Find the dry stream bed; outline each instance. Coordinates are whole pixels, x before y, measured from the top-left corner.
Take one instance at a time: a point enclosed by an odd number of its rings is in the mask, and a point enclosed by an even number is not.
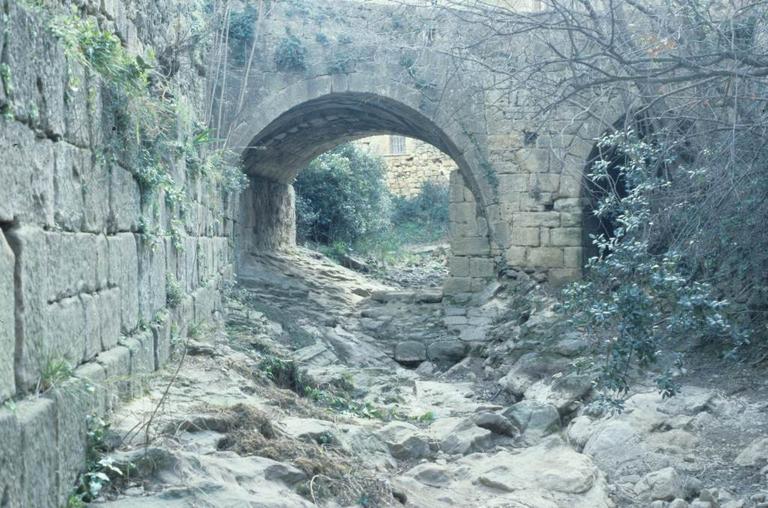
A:
[[[497,287],[467,312],[443,302],[435,292],[396,291],[303,250],[292,255],[254,257],[225,302],[226,311],[220,327],[192,330],[191,338],[176,347],[176,360],[165,371],[147,380],[145,395],[125,405],[111,417],[110,430],[114,443],[107,454],[119,470],[95,504],[116,508],[151,507],[451,506],[556,508],[661,507],[730,508],[767,506],[768,412],[764,381],[743,390],[722,390],[711,376],[707,384],[688,381],[679,397],[664,401],[650,388],[638,388],[619,416],[589,410],[590,386],[567,368],[583,349],[577,335],[545,339],[546,311],[523,323],[504,321],[509,303]],[[421,341],[432,344],[427,362],[409,347]],[[459,362],[456,341],[463,341],[470,356]]]

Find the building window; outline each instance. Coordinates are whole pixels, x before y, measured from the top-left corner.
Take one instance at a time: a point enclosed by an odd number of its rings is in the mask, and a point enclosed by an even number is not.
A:
[[[406,153],[406,138],[403,136],[392,135],[390,138],[390,155],[402,155]]]

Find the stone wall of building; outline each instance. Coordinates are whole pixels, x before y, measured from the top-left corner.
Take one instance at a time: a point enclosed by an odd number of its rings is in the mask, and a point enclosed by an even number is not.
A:
[[[119,134],[110,87],[68,55],[50,30],[52,12],[13,0],[7,0],[0,23],[2,66],[0,137],[0,505],[7,507],[63,507],[85,465],[87,417],[108,413],[120,400],[142,392],[143,382],[170,359],[174,342],[185,335],[190,324],[214,320],[221,307],[220,287],[232,276],[231,236],[233,200],[226,201],[213,185],[187,171],[184,158],[169,154],[170,172],[187,205],[173,208],[162,191],[152,195],[142,190],[137,175],[141,169],[120,154],[131,151],[130,143],[120,143],[116,157],[106,157]],[[143,1],[84,2],[83,10],[104,29],[114,31],[131,53],[142,54],[152,47],[159,56],[174,42],[176,28],[183,26],[189,3]],[[201,105],[204,81],[187,55],[181,55],[174,82],[177,100],[186,100],[192,109]]]
[[[430,181],[441,184],[447,185],[452,172],[458,169],[456,163],[448,156],[432,145],[416,139],[399,136],[385,135],[358,140],[358,144],[383,158],[387,166],[386,182],[388,188],[397,196],[412,197],[418,194],[425,182]],[[401,138],[402,148],[402,153],[392,153],[393,137]]]

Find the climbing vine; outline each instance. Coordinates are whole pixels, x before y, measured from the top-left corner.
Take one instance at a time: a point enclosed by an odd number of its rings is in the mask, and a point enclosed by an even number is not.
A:
[[[653,211],[654,201],[671,183],[662,176],[661,169],[679,163],[674,156],[676,146],[664,146],[660,137],[646,141],[630,131],[605,136],[598,143],[603,150],[613,149],[622,156],[622,162],[612,167],[608,161],[597,161],[587,177],[604,188],[617,188],[616,182],[622,182],[627,194],[611,191],[600,199],[594,213],[599,217],[611,219],[616,226],[611,234],[592,235],[599,254],[588,261],[584,280],[573,283],[565,289],[560,309],[574,326],[584,331],[594,344],[594,358],[579,367],[593,374],[596,386],[603,394],[602,400],[611,405],[619,405],[630,389],[630,380],[635,368],[645,369],[658,362],[664,367],[655,382],[663,396],[672,396],[678,389],[672,375],[675,366],[679,366],[681,358],[668,352],[677,337],[685,337],[687,341],[717,342],[732,350],[748,341],[748,329],[738,326],[731,303],[717,295],[715,288],[706,282],[694,280],[684,255],[672,249],[660,252],[653,246],[654,230]]]
[[[183,170],[192,178],[206,178],[214,187],[228,194],[235,194],[243,190],[247,184],[247,179],[238,166],[231,164],[237,158],[222,148],[214,148],[209,130],[196,117],[183,95],[159,69],[157,58],[152,50],[143,55],[131,55],[115,33],[102,27],[97,19],[74,8],[66,13],[49,12],[48,30],[62,43],[67,58],[80,64],[98,78],[109,94],[116,135],[106,142],[102,156],[107,161],[130,169],[141,189],[144,208],[152,211],[152,219],[159,219],[159,200],[163,199],[171,212],[181,218],[185,216],[193,201],[183,182],[186,178],[174,178],[174,174],[183,176]],[[162,228],[149,226],[153,221],[144,216],[141,221],[141,231],[154,238],[165,233]],[[184,248],[180,238],[181,222],[173,218],[171,225],[174,246],[178,249]],[[235,27],[245,26],[245,22],[234,20]],[[5,74],[0,68],[0,75],[6,83]],[[242,37],[248,39],[248,34],[243,32]]]
[[[306,58],[307,50],[302,41],[295,36],[289,33],[280,41],[275,51],[274,61],[278,69],[284,71],[302,71],[307,69]]]

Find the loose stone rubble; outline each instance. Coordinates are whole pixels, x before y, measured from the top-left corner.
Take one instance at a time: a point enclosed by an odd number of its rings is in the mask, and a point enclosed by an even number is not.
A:
[[[766,421],[766,405],[687,384],[679,396],[666,400],[645,387],[630,395],[622,414],[603,414],[593,409],[590,383],[570,372],[567,361],[584,352],[586,345],[574,334],[545,339],[545,319],[533,312],[527,324],[516,318],[515,304],[497,290],[470,310],[484,309],[493,325],[485,342],[463,340],[450,323],[454,305],[435,292],[392,290],[306,251],[292,254],[253,256],[227,301],[226,327],[207,330],[188,343],[181,368],[154,380],[147,394],[114,413],[112,430],[125,439],[110,455],[130,472],[101,497],[98,503],[123,508],[158,506],[436,506],[609,508],[613,507],[708,508],[766,507]],[[275,375],[276,357],[295,363],[303,374]],[[436,346],[445,342],[464,344],[463,348]],[[729,447],[718,442],[728,431]],[[334,400],[327,393],[347,394]]]

